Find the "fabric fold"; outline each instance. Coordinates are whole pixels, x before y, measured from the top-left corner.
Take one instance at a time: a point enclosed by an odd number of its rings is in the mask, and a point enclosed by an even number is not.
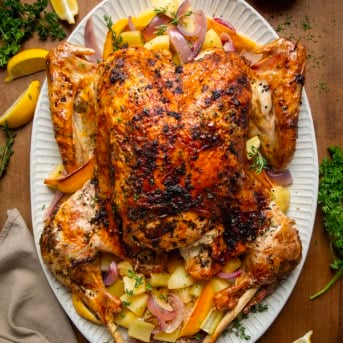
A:
[[[40,265],[32,236],[18,210],[13,209],[7,211],[8,218],[0,234],[0,342],[41,343],[78,343],[69,321],[54,295],[44,275]]]

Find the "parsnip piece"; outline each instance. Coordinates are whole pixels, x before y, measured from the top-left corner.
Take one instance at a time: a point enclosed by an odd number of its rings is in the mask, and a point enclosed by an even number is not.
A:
[[[177,267],[171,275],[168,282],[168,288],[171,289],[178,289],[188,287],[194,284],[195,280],[187,273],[183,265]]]
[[[128,330],[128,335],[133,338],[137,339],[144,342],[150,342],[151,333],[155,327],[153,324],[143,321],[144,320],[134,319],[130,324]]]

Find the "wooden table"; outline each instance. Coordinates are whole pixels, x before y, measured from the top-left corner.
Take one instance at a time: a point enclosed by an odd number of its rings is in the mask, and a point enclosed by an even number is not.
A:
[[[318,146],[319,162],[326,154],[326,148],[333,144],[343,146],[343,64],[343,3],[339,0],[326,1],[322,0],[274,1],[252,0],[248,2],[257,9],[272,25],[283,36],[301,40],[306,46],[308,55],[306,89],[311,104]],[[309,296],[322,287],[333,275],[329,268],[331,258],[327,236],[323,233],[322,214],[318,209],[315,224],[314,232],[307,258],[299,280],[289,300],[274,323],[261,339],[262,343],[290,342],[310,330],[314,331],[313,342],[342,342],[343,332],[343,278],[325,295],[314,301],[309,301]],[[18,129],[14,147],[15,152],[12,158],[6,175],[0,182],[0,228],[5,223],[7,209],[17,207],[31,228],[29,175],[30,161],[30,146],[32,122],[23,127]],[[3,83],[5,71],[0,72],[0,113],[4,112],[27,86],[31,80],[37,79],[43,81],[45,76],[43,72],[13,81],[7,84]],[[79,1],[80,11],[78,22],[100,1],[95,0]],[[33,38],[25,44],[25,48],[38,47],[50,48],[57,43],[51,42],[42,42]],[[76,331],[80,342],[87,341]],[[67,27],[69,33],[74,27]],[[1,144],[4,140],[1,135]]]

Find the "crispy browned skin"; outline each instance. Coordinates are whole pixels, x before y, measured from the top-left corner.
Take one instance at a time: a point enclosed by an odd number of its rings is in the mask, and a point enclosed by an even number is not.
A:
[[[100,209],[99,203],[95,201],[95,192],[94,185],[88,182],[85,186],[56,208],[55,213],[47,219],[40,241],[41,252],[44,260],[57,279],[70,289],[74,293],[78,294],[83,302],[91,308],[105,325],[112,323],[113,313],[119,312],[121,302],[107,291],[103,283],[98,251],[110,252],[120,257],[121,251],[116,236],[110,235],[97,221]]]
[[[100,197],[112,202],[116,211],[114,215],[119,219],[128,256],[134,256],[146,248],[156,251],[167,251],[185,247],[201,238],[204,233],[223,226],[223,217],[236,193],[241,176],[251,92],[247,76],[247,66],[238,55],[217,51],[197,62],[178,67],[172,63],[169,56],[139,48],[130,48],[117,52],[100,65],[97,83],[97,118],[98,126],[97,149],[97,174],[99,179]],[[219,253],[217,259],[225,262],[225,249],[221,257]],[[218,267],[210,273],[218,271]]]
[[[95,118],[94,107],[95,96],[94,89],[92,84],[96,66],[85,59],[85,56],[92,54],[94,50],[73,45],[69,43],[62,43],[48,53],[47,59],[48,77],[48,83],[51,115],[56,141],[58,145],[64,167],[68,173],[76,169],[88,161],[94,150]]]
[[[250,82],[256,84],[265,83],[271,93],[272,101],[272,109],[265,114],[258,101],[253,103],[252,110],[252,114],[249,121],[249,137],[259,135],[261,142],[261,150],[273,168],[282,169],[286,167],[294,155],[298,130],[298,120],[300,105],[302,88],[304,84],[304,76],[305,70],[306,54],[304,46],[299,43],[294,43],[288,40],[282,38],[260,47],[256,48],[254,52],[263,55],[262,59],[256,64],[252,66],[251,71]]]
[[[298,232],[294,225],[294,221],[286,216],[274,203],[270,207],[265,209],[265,213],[271,220],[270,225],[257,238],[248,249],[248,253],[244,259],[244,271],[241,277],[237,279],[235,285],[217,293],[214,298],[214,303],[218,310],[233,309],[241,296],[248,288],[262,286],[261,292],[256,295],[259,302],[269,293],[297,266],[301,259],[302,253],[302,247]]]
[[[246,289],[258,285],[272,287],[295,267],[301,257],[301,245],[293,222],[271,203],[270,183],[262,175],[258,176],[249,169],[245,145],[248,133],[258,120],[258,113],[252,116],[254,123],[250,124],[252,93],[250,81],[251,75],[257,75],[239,55],[218,50],[182,67],[175,65],[167,53],[149,51],[142,48],[128,48],[117,51],[96,67],[87,62],[85,75],[77,67],[74,76],[71,68],[85,60],[79,56],[89,52],[65,43],[50,53],[49,61],[60,61],[49,88],[55,133],[65,166],[70,170],[82,162],[72,140],[80,136],[74,133],[75,110],[68,101],[79,98],[74,94],[87,92],[89,106],[85,112],[85,127],[90,128],[95,113],[96,143],[96,173],[94,179],[57,208],[47,221],[41,239],[42,258],[60,281],[77,293],[108,327],[113,322],[110,313],[119,311],[121,301],[108,295],[102,281],[99,263],[99,252],[108,252],[133,262],[134,268],[147,274],[164,269],[168,252],[179,250],[185,261],[186,270],[196,279],[208,279],[219,271],[230,256],[245,254],[244,273],[235,286],[216,295],[215,303],[218,308],[232,308]],[[55,89],[67,76],[73,92]],[[263,62],[260,68],[271,84],[273,80]],[[68,100],[54,104],[57,95]],[[280,42],[280,54],[284,53],[284,43]],[[273,127],[278,139],[283,136]],[[275,88],[276,94],[281,86],[280,81]],[[274,42],[274,55],[279,53]],[[268,144],[268,136],[261,144]],[[66,134],[60,131],[66,125]]]

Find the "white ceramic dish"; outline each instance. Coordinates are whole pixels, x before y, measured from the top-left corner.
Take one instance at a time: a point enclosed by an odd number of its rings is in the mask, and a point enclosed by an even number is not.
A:
[[[273,322],[285,304],[296,283],[304,263],[307,254],[312,233],[316,209],[318,181],[318,166],[316,142],[310,107],[304,91],[299,121],[299,133],[296,152],[290,167],[295,182],[290,188],[292,198],[291,205],[288,215],[296,220],[303,246],[303,257],[301,263],[296,269],[265,302],[269,305],[268,311],[256,314],[250,314],[248,319],[243,322],[251,338],[250,342],[256,341],[267,329]],[[31,199],[34,236],[37,250],[40,257],[39,240],[43,227],[44,208],[48,206],[53,196],[53,192],[43,184],[43,180],[48,176],[56,165],[60,163],[60,157],[54,138],[50,116],[46,81],[43,86],[36,110],[33,126],[31,148]],[[270,25],[251,7],[242,0],[198,0],[193,2],[194,7],[203,9],[208,16],[222,17],[232,23],[238,31],[243,33],[259,43],[266,43],[278,36]],[[100,47],[103,45],[107,29],[103,19],[104,15],[110,15],[113,20],[133,15],[150,6],[149,0],[106,0],[95,7],[73,32],[68,40],[79,45],[84,45],[84,27],[86,21],[91,15]],[[67,314],[84,336],[91,342],[97,343],[109,341],[111,337],[105,328],[94,324],[80,317],[74,310],[69,292],[57,282],[42,263],[47,278],[56,296]],[[242,341],[233,334],[219,338],[218,343],[231,343]]]

